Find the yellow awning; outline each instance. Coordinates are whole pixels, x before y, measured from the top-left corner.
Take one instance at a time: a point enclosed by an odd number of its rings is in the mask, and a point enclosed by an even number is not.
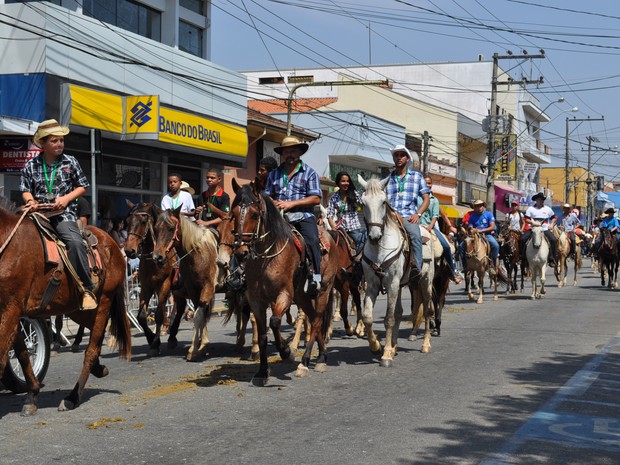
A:
[[[466,206],[456,205],[440,205],[441,210],[450,218],[463,218],[464,214],[472,210],[472,208]]]

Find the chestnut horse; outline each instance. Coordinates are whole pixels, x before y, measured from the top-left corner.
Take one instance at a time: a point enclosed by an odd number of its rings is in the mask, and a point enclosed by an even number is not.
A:
[[[312,299],[303,290],[308,277],[308,269],[300,251],[304,251],[303,240],[296,236],[289,224],[285,221],[271,199],[263,193],[256,194],[250,185],[238,186],[235,181],[234,186],[236,194],[232,207],[239,247],[236,253],[243,254],[246,261],[245,273],[247,285],[246,295],[255,318],[259,337],[260,367],[253,379],[254,384],[264,386],[268,382],[269,372],[267,353],[267,309],[270,305],[273,313],[268,323],[274,334],[276,348],[283,360],[294,360],[295,355],[283,337],[280,330],[282,318],[294,301],[307,316],[311,324],[311,334],[305,351],[295,373],[297,377],[307,376],[314,341],[318,342],[319,350],[315,371],[325,371],[327,356],[325,338],[329,322],[333,284],[337,269],[328,253],[322,256],[321,267],[322,282],[317,297]],[[321,241],[331,250],[335,245],[328,233],[320,228]]]
[[[178,271],[168,262],[162,267],[158,266],[153,259],[153,255],[155,239],[153,227],[162,210],[153,203],[142,203],[134,204],[127,200],[130,210],[126,220],[128,236],[124,247],[127,257],[132,259],[139,257],[138,279],[140,286],[138,321],[143,331],[149,345],[149,356],[159,355],[160,351],[162,328],[167,321],[166,305],[170,292],[173,291],[176,310],[173,322],[169,329],[168,348],[173,349],[178,345],[177,337],[179,325],[186,305],[186,300],[183,292],[179,290],[172,290],[174,278]],[[148,325],[147,316],[148,306],[153,294],[157,295],[157,307],[155,313],[156,328],[154,333]],[[175,253],[171,252],[171,258]]]
[[[602,242],[598,252],[600,264],[601,286],[605,286],[605,273],[607,273],[607,286],[609,289],[618,287],[617,279],[619,264],[619,248],[616,233],[612,233],[606,228],[602,228],[600,233],[602,236]]]
[[[154,260],[160,267],[165,267],[173,260],[179,263],[180,279],[185,290],[187,298],[191,299],[196,310],[193,318],[194,326],[194,332],[191,345],[186,356],[187,361],[196,361],[205,354],[209,341],[208,337],[207,324],[213,310],[215,290],[220,282],[219,270],[217,264],[217,242],[215,234],[211,229],[198,226],[181,213],[181,207],[173,210],[166,210],[160,214],[154,226],[156,240],[153,255]],[[171,252],[174,248],[178,257],[171,258]]]
[[[492,258],[490,257],[491,251],[488,242],[484,239],[482,234],[474,227],[469,227],[468,231],[468,235],[465,239],[466,274],[465,279],[466,285],[466,289],[470,301],[474,301],[474,295],[471,289],[471,282],[475,273],[478,277],[478,299],[475,301],[479,304],[483,304],[483,284],[485,272],[488,272],[491,283],[494,290],[494,300],[498,301],[498,279],[501,278],[502,282],[507,282],[507,279],[501,274],[497,268],[492,268],[490,265]]]
[[[22,332],[18,330],[20,316],[44,318],[55,315],[67,314],[76,322],[90,329],[90,336],[81,371],[73,390],[60,403],[58,411],[72,410],[78,406],[82,397],[85,385],[91,373],[98,378],[108,375],[108,369],[100,363],[99,357],[107,323],[111,321],[111,333],[114,338],[121,357],[127,359],[131,358],[131,340],[130,327],[126,312],[124,293],[126,266],[125,258],[114,240],[100,229],[88,227],[98,240],[98,250],[101,260],[101,268],[96,293],[99,305],[95,310],[79,311],[81,297],[67,272],[59,272],[57,267],[46,263],[41,238],[33,220],[24,213],[20,215],[6,198],[0,196],[0,373],[4,372],[9,351],[13,346],[27,383],[27,393],[21,415],[31,415],[37,412],[37,402],[41,384],[34,374]],[[59,279],[60,283],[50,302],[43,309],[39,308],[51,278]]]

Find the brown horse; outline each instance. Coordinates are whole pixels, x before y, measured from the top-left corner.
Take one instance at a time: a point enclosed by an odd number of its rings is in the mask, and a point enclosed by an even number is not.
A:
[[[111,333],[114,337],[121,357],[129,359],[131,355],[131,338],[129,322],[125,310],[124,292],[126,263],[121,251],[112,238],[98,228],[88,227],[98,240],[98,249],[101,260],[101,266],[96,293],[99,304],[96,310],[78,312],[81,297],[67,272],[58,272],[57,266],[46,264],[42,241],[34,223],[29,217],[17,214],[11,203],[4,198],[0,199],[0,373],[4,372],[9,350],[13,346],[26,380],[27,394],[21,415],[33,415],[37,410],[37,402],[41,384],[34,374],[22,332],[18,330],[20,316],[39,317],[67,314],[76,322],[90,329],[90,338],[84,357],[83,366],[77,382],[70,394],[62,400],[58,408],[61,411],[75,409],[79,404],[90,373],[97,377],[105,377],[109,370],[100,363],[99,357],[107,323],[111,320]],[[54,278],[60,281],[56,292],[49,303],[43,308],[39,308],[48,285]]]
[[[616,233],[611,233],[609,229],[605,228],[602,228],[600,233],[602,237],[602,242],[598,252],[600,264],[601,286],[605,286],[605,273],[607,273],[607,286],[609,289],[618,287],[617,279],[619,264],[619,250],[617,237]]]
[[[180,278],[186,293],[186,297],[192,301],[196,310],[194,316],[194,332],[191,345],[186,356],[187,361],[194,361],[205,355],[207,346],[209,342],[208,338],[207,323],[210,318],[214,303],[214,296],[216,288],[221,283],[217,263],[217,242],[215,234],[212,230],[197,225],[182,215],[180,207],[174,210],[166,210],[160,214],[154,226],[156,240],[153,255],[154,261],[161,267],[167,266],[173,260],[179,263]],[[171,259],[171,252],[174,249],[178,258]]]
[[[247,287],[246,294],[256,320],[259,335],[260,367],[252,382],[258,385],[264,385],[268,382],[269,370],[267,355],[267,308],[271,305],[272,313],[269,323],[274,335],[276,347],[282,359],[292,361],[296,357],[282,336],[280,329],[282,318],[293,302],[307,315],[311,324],[310,340],[295,374],[299,377],[306,376],[314,342],[318,342],[319,352],[315,370],[325,371],[327,358],[325,337],[330,317],[329,306],[336,269],[328,254],[323,255],[321,262],[322,283],[317,297],[313,300],[304,292],[304,285],[307,281],[308,269],[302,256],[303,246],[298,250],[296,243],[304,244],[301,238],[296,237],[270,198],[263,193],[257,194],[250,185],[238,186],[235,181],[234,186],[236,194],[232,209],[239,246],[236,253],[244,255]],[[321,233],[322,240],[330,250],[336,245],[324,229]]]
[[[143,331],[149,345],[149,356],[159,355],[160,351],[162,327],[166,325],[167,316],[166,311],[166,305],[170,292],[173,292],[176,309],[174,320],[169,329],[168,348],[173,349],[178,345],[177,336],[181,318],[185,309],[186,299],[183,292],[179,289],[172,290],[177,271],[169,261],[162,268],[156,264],[153,257],[155,239],[153,227],[162,210],[153,203],[141,203],[137,204],[127,201],[130,210],[126,220],[128,237],[124,247],[126,253],[129,258],[139,257],[138,279],[140,286],[138,321]],[[148,305],[153,295],[157,295],[157,307],[155,313],[155,332],[148,326],[147,315]],[[175,252],[171,252],[171,260]]]

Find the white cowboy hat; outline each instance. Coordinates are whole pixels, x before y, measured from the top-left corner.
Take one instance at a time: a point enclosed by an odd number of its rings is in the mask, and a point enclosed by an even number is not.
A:
[[[192,195],[195,195],[195,191],[186,181],[182,181],[180,188],[181,190],[185,190],[186,191]]]
[[[39,124],[38,128],[33,137],[33,141],[36,145],[40,145],[40,140],[46,137],[51,135],[60,136],[64,136],[70,133],[69,127],[62,126],[54,119],[50,119],[44,121]]]
[[[404,145],[400,144],[399,144],[390,149],[390,153],[393,155],[400,152],[406,153],[410,161],[414,163],[419,163],[419,159],[417,155],[418,154],[412,154]]]

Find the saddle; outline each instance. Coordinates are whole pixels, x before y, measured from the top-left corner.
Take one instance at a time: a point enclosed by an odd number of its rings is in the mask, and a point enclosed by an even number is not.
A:
[[[33,222],[37,228],[42,242],[44,253],[45,264],[57,268],[51,276],[46,290],[43,296],[40,308],[46,307],[53,297],[60,283],[59,275],[66,271],[68,275],[70,275],[78,293],[82,294],[84,291],[83,285],[68,257],[65,244],[62,242],[54,229],[51,225],[49,218],[55,214],[44,214],[36,212],[32,212],[27,215]],[[102,272],[102,263],[98,248],[98,239],[92,232],[84,227],[81,222],[77,222],[83,239],[83,243],[86,249],[92,281],[95,285],[95,292],[97,291],[100,283],[100,276]]]
[[[344,229],[339,229],[330,232],[337,246],[341,240],[344,241],[347,246],[348,253],[350,258],[354,261],[358,261],[360,257],[361,253],[356,254],[357,245],[351,237]]]

